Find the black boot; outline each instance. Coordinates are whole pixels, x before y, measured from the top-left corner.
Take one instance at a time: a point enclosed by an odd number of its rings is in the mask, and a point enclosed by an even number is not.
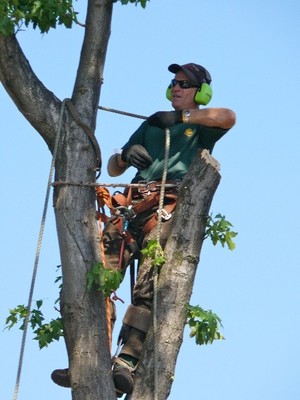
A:
[[[53,382],[60,386],[68,388],[72,387],[71,386],[69,372],[69,370],[67,369],[57,369],[53,371],[51,375],[51,380],[52,378]]]
[[[133,382],[134,372],[135,368],[129,365],[126,361],[121,358],[116,358],[114,365],[113,372],[113,379],[116,392],[118,397],[122,397],[123,393],[130,394],[131,394],[133,390]]]

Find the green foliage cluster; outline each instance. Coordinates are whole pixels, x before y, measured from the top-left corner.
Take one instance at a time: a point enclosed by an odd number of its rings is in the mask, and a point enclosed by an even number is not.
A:
[[[40,348],[46,347],[55,340],[58,341],[63,335],[62,318],[53,319],[48,323],[43,322],[45,319],[41,310],[42,303],[44,302],[41,300],[36,301],[36,302],[36,309],[32,309],[28,319],[28,322],[32,330],[35,335],[34,340],[37,340]],[[6,319],[6,328],[10,329],[19,322],[22,322],[20,328],[22,330],[24,330],[24,326],[27,315],[27,308],[23,305],[19,305],[13,309],[9,309],[9,315]]]
[[[187,321],[191,329],[190,333],[190,337],[195,337],[196,344],[201,345],[210,343],[211,345],[214,340],[221,340],[225,337],[218,331],[220,326],[222,327],[221,319],[214,313],[210,310],[205,310],[198,306],[187,305],[188,314]]]
[[[73,22],[77,22],[77,14],[73,8],[73,0],[0,0],[0,33],[4,35],[10,35],[21,28],[23,22],[27,28],[31,23],[34,29],[38,27],[42,33],[47,33],[50,28],[56,28],[57,25],[63,25],[67,28],[71,28]]]
[[[237,236],[237,233],[231,230],[232,224],[228,221],[221,214],[217,214],[214,218],[211,216],[208,217],[206,229],[205,234],[205,239],[209,236],[215,246],[219,242],[223,248],[226,244],[229,250],[234,250],[236,246],[232,239]]]
[[[163,254],[163,251],[161,246],[157,240],[153,239],[154,240],[149,240],[146,247],[145,248],[141,250],[141,252],[145,258],[147,258],[151,259],[151,265],[160,267],[164,264],[166,260]]]
[[[119,286],[123,278],[122,272],[120,270],[110,269],[104,267],[103,263],[94,263],[93,267],[90,272],[87,273],[87,289],[91,291],[94,287],[97,290],[101,290],[105,297],[109,297],[112,291],[116,290]]]
[[[139,4],[143,7],[141,8],[145,8],[146,6],[147,1],[151,1],[149,0],[114,0],[114,2],[116,2],[120,1],[122,5],[127,5],[129,3],[133,3],[137,6]]]
[[[51,28],[55,28],[59,25],[63,25],[67,28],[71,28],[74,21],[77,24],[77,12],[74,11],[73,4],[73,0],[0,0],[0,34],[7,35],[11,35],[16,31],[20,30],[23,23],[27,28],[31,23],[34,29],[38,27],[42,34],[47,33]],[[144,9],[148,0],[112,0],[116,3],[116,2],[120,1],[122,5],[126,5],[129,3],[140,4]]]

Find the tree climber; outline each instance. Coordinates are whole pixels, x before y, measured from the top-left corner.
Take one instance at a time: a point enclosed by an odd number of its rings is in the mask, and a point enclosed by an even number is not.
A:
[[[129,166],[133,166],[138,170],[131,183],[141,184],[138,188],[126,189],[124,193],[132,207],[133,213],[127,220],[127,229],[130,239],[121,253],[120,251],[124,237],[120,228],[120,218],[114,217],[109,220],[103,232],[106,264],[107,268],[115,268],[119,265],[120,253],[123,273],[140,250],[145,247],[150,239],[155,239],[157,235],[157,214],[160,185],[164,168],[165,144],[165,128],[170,130],[170,143],[166,185],[165,192],[163,220],[160,233],[160,244],[164,249],[172,222],[171,213],[175,206],[178,188],[199,148],[212,151],[215,144],[235,123],[235,113],[227,108],[208,108],[200,109],[199,105],[207,105],[212,96],[211,76],[205,68],[192,62],[184,65],[172,64],[167,68],[175,75],[167,89],[166,96],[170,100],[175,111],[157,112],[148,118],[129,139],[120,152],[111,156],[108,162],[108,174],[113,177],[123,174]],[[113,375],[116,392],[119,397],[126,393],[130,394],[133,389],[134,372],[141,355],[143,345],[151,320],[151,309],[153,298],[153,268],[148,258],[140,262],[136,283],[133,289],[132,303],[126,311],[118,341],[123,345],[118,357],[114,360]],[[70,379],[67,370],[54,370],[51,376],[54,382],[62,386],[70,387]]]

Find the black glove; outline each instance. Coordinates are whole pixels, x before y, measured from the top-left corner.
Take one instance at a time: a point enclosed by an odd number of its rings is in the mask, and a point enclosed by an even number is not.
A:
[[[121,159],[131,165],[140,170],[142,170],[148,168],[152,163],[152,159],[144,147],[141,145],[136,144],[136,145],[129,146],[124,148],[121,154]]]
[[[182,112],[180,111],[170,111],[166,112],[160,111],[161,112],[157,112],[149,117],[147,120],[149,124],[150,125],[158,127],[162,129],[166,128],[175,124],[183,122],[182,121]]]

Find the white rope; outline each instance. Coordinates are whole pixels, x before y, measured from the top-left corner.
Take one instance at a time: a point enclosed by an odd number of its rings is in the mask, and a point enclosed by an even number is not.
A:
[[[158,400],[158,363],[157,338],[157,292],[158,274],[158,270],[157,266],[154,266],[153,297],[153,332],[154,354],[154,400]],[[165,193],[166,181],[167,176],[169,155],[170,143],[170,131],[167,127],[165,130],[165,151],[164,168],[162,178],[160,195],[159,204],[158,214],[157,233],[157,242],[159,245],[160,240],[162,221],[162,213]]]
[[[50,191],[52,185],[52,181],[55,165],[55,163],[60,136],[62,125],[63,115],[65,107],[65,99],[62,104],[59,117],[59,121],[58,130],[56,134],[55,143],[53,152],[46,193],[39,234],[38,239],[31,284],[30,288],[27,308],[27,312],[24,323],[24,328],[22,338],[18,367],[16,380],[13,398],[13,400],[17,400],[18,396],[21,375],[23,362],[28,325],[31,309],[33,294],[37,272],[41,248],[43,235],[46,219],[48,205],[49,201]]]

